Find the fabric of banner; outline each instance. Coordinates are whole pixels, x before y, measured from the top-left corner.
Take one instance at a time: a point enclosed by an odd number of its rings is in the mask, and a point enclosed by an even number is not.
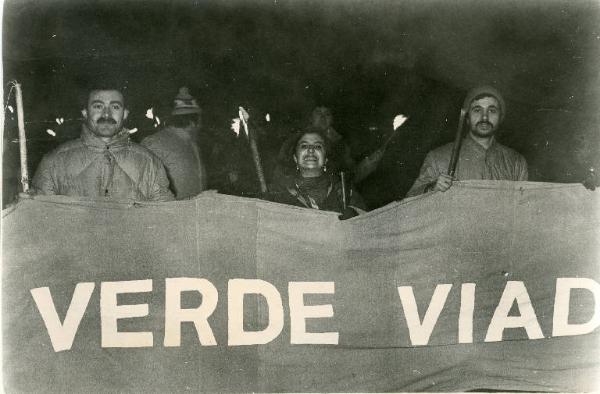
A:
[[[56,196],[24,199],[3,212],[3,268],[2,272],[4,385],[7,391],[75,392],[284,391],[461,391],[479,389],[542,391],[587,391],[598,389],[596,382],[600,369],[600,338],[596,326],[583,335],[552,336],[558,278],[586,278],[600,283],[600,194],[577,185],[492,181],[469,181],[456,183],[448,192],[423,195],[390,205],[346,221],[338,221],[337,214],[206,192],[191,200],[162,203],[121,203]],[[235,279],[261,279],[277,288],[284,310],[283,331],[266,345],[228,346],[228,282]],[[218,290],[218,304],[208,321],[218,345],[203,346],[192,322],[182,323],[180,347],[164,347],[166,278],[206,278]],[[153,347],[102,347],[100,294],[102,283],[152,279],[152,291],[118,295],[118,305],[149,304],[149,315],[118,320],[118,332],[152,332]],[[48,287],[61,323],[66,315],[77,283],[94,282],[94,289],[70,349],[56,352],[30,290]],[[338,344],[291,344],[290,282],[334,282],[334,294],[305,294],[304,305],[332,305],[334,317],[306,319],[307,333],[338,332]],[[398,287],[412,290],[422,324],[433,296],[443,288],[438,285],[451,285],[441,311],[425,344],[414,344]],[[490,339],[496,309],[513,284],[520,301],[511,304],[510,316],[524,316],[532,308],[535,316],[522,324],[532,328],[504,328],[498,340]],[[588,289],[572,289],[567,323],[577,325],[599,319],[600,300]],[[273,319],[264,296],[245,296],[243,319],[246,332],[264,330]],[[468,303],[461,292],[462,284],[475,284],[472,318],[463,309]],[[196,292],[183,292],[182,307],[195,309],[205,300]],[[535,326],[541,328],[542,338],[533,339]]]

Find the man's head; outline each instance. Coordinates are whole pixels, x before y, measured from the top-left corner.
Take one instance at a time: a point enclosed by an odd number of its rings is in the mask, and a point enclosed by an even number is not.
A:
[[[321,106],[314,109],[311,114],[311,119],[310,126],[323,130],[327,130],[331,126],[333,122],[333,117],[330,109],[326,107]]]
[[[124,98],[121,92],[115,89],[99,89],[93,90],[89,93],[86,108],[82,110],[82,114],[85,120],[86,125],[92,133],[106,141],[108,141],[122,130],[124,121],[126,120],[129,112],[125,107]]]
[[[196,99],[191,95],[187,87],[181,87],[173,102],[173,108],[168,123],[170,125],[177,128],[192,128],[196,129],[201,127],[201,109],[197,103]]]
[[[505,103],[499,92],[495,89],[488,86],[482,86],[471,90],[464,101],[463,108],[466,112],[466,118],[470,133],[475,137],[486,138],[490,138],[495,135],[505,115]]]

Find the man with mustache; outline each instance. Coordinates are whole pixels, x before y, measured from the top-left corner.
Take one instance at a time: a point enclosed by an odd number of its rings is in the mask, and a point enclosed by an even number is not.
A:
[[[145,148],[130,141],[128,130],[123,127],[129,112],[125,107],[123,94],[117,89],[107,87],[93,90],[89,93],[86,108],[82,110],[84,121],[80,138],[64,143],[43,158],[33,179],[33,188],[37,194],[77,196],[115,200],[160,201],[172,200],[173,196],[168,187],[169,183],[163,166],[158,158]]]
[[[496,137],[499,127],[505,116],[505,102],[502,96],[495,88],[488,86],[482,86],[473,89],[468,93],[463,105],[466,115],[466,121],[469,131],[462,142],[456,169],[456,179],[447,174],[454,143],[447,144],[428,153],[421,168],[419,176],[409,191],[406,196],[410,197],[431,191],[438,191],[445,192],[451,187],[453,180],[486,179],[491,180],[502,180],[523,181],[528,179],[527,163],[519,153],[497,142]]]

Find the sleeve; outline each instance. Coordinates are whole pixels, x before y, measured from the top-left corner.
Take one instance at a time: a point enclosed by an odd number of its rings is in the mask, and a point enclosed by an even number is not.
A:
[[[32,186],[34,193],[45,195],[54,195],[58,193],[57,187],[52,173],[53,163],[53,159],[51,155],[45,155],[39,165],[32,181]]]
[[[149,192],[147,197],[149,201],[169,201],[174,200],[174,196],[169,187],[169,182],[164,167],[158,158],[152,157],[149,163],[149,169],[145,175]]]
[[[527,181],[528,179],[528,166],[526,161],[524,157],[523,156],[519,156],[519,160],[517,162],[517,171],[518,179],[516,180],[523,181]]]
[[[420,174],[409,191],[407,192],[406,197],[411,197],[416,196],[422,194],[426,191],[427,187],[436,181],[440,174],[439,170],[435,164],[435,160],[431,152],[428,153],[420,170]]]
[[[367,211],[367,207],[365,202],[361,195],[358,192],[355,187],[352,187],[351,192],[350,201],[348,205],[353,208],[358,208],[358,212],[359,214],[365,211]]]

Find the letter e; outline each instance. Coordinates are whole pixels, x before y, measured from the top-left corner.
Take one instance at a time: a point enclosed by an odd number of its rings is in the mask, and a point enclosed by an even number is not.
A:
[[[117,294],[128,293],[148,292],[152,291],[152,279],[144,280],[105,282],[101,283],[100,309],[101,317],[101,343],[103,348],[120,347],[126,348],[145,347],[153,347],[153,336],[152,332],[118,332],[117,327],[117,323],[118,319],[141,317],[147,316],[149,312],[148,304],[126,305],[117,305]]]
[[[290,340],[291,344],[338,344],[339,336],[339,332],[310,333],[306,331],[306,318],[331,318],[334,314],[332,304],[308,306],[304,305],[303,294],[334,294],[335,282],[290,282],[288,288],[289,296],[290,318]]]

